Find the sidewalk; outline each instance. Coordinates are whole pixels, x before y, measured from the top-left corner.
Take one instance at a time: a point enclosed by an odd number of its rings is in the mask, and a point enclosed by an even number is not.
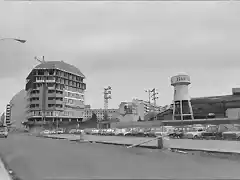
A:
[[[12,179],[8,173],[8,171],[6,170],[4,165],[1,159],[0,160],[0,180],[12,180]]]
[[[181,139],[170,139],[164,138],[163,146],[166,148],[182,150],[191,151],[203,151],[219,153],[227,153],[240,154],[240,141],[233,141],[211,140],[203,140]],[[109,144],[122,145],[130,146],[134,144],[138,144],[145,141],[150,140],[155,138],[136,137],[132,137],[112,136],[102,136],[88,135],[84,135],[84,140],[87,141],[92,142]],[[66,134],[59,134],[57,135],[46,135],[47,137],[52,138],[63,139],[67,139],[71,141],[76,141],[80,139],[80,135]],[[140,145],[140,147],[155,148],[157,148],[157,140],[153,140],[153,141]]]

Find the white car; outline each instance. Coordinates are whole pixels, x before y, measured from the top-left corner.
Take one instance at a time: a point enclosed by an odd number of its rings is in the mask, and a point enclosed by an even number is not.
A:
[[[45,130],[40,133],[41,134],[48,134],[52,133],[48,130]]]
[[[97,135],[99,131],[99,129],[93,129],[91,134],[93,135]]]
[[[77,133],[77,129],[72,129],[68,132],[71,134]]]
[[[201,138],[203,132],[206,132],[201,130],[195,130],[197,131],[192,131],[184,133],[184,137],[188,139],[196,139]]]
[[[7,127],[1,127],[0,130],[0,137],[4,137],[7,138],[8,134],[8,131]]]
[[[58,135],[59,134],[63,134],[64,132],[64,130],[62,129],[60,129],[56,131]]]

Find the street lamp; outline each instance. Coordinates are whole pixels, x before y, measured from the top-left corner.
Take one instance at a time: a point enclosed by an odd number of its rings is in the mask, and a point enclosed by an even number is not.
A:
[[[26,41],[26,40],[15,38],[2,38],[0,39],[1,41],[8,40],[12,40],[17,41],[21,43],[25,43]]]

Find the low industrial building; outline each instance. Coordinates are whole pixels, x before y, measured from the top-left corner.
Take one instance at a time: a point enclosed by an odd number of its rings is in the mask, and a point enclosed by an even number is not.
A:
[[[203,97],[195,98],[191,98],[191,102],[193,109],[194,120],[195,119],[204,119],[213,117],[216,118],[227,118],[225,117],[234,118],[239,118],[240,116],[240,88],[233,88],[232,90],[232,94],[230,95],[217,96]],[[171,120],[172,118],[172,108],[170,108],[165,111],[158,114],[157,116],[157,120]]]

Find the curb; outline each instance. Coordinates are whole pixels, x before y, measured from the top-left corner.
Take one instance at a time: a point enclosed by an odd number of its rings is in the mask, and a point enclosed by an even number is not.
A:
[[[0,168],[4,168],[4,172],[5,170],[4,175],[5,173],[4,178],[4,180],[22,180],[21,178],[17,177],[17,175],[12,171],[3,157],[1,153],[0,155]]]
[[[232,155],[238,155],[239,157],[240,153],[238,152],[233,152],[221,151],[206,149],[196,149],[182,148],[170,148],[172,151],[179,150],[193,152],[200,152],[198,151],[202,152],[215,154],[219,154]]]
[[[170,148],[165,148],[163,149],[168,149],[174,152],[178,151],[182,151],[197,152],[201,152],[217,154],[234,155],[240,155],[240,153],[236,152],[219,151],[215,150],[205,149],[196,149],[182,148],[168,147]],[[125,146],[130,146],[133,144],[125,143],[119,143],[104,141],[96,141],[88,140],[80,141],[76,139],[77,140],[70,140],[68,141],[83,142],[95,143],[104,144],[112,145]],[[138,147],[152,149],[158,149],[158,147],[157,146],[153,146],[140,145],[135,147]],[[42,136],[38,136],[41,137],[53,139],[64,139],[68,140],[67,138],[59,137],[54,137]]]
[[[103,144],[113,145],[120,146],[130,146],[133,144],[125,143],[127,144],[123,143],[117,143],[105,141],[101,141],[85,140],[81,141],[77,139],[75,140],[69,140],[70,141],[74,142],[78,142],[82,143],[83,142]],[[140,145],[138,146],[134,146],[137,147],[152,149],[158,149],[158,147],[156,146],[152,146]],[[41,136],[37,136],[40,137],[52,139],[64,139],[68,140],[68,139],[67,138],[59,137],[55,137]]]

